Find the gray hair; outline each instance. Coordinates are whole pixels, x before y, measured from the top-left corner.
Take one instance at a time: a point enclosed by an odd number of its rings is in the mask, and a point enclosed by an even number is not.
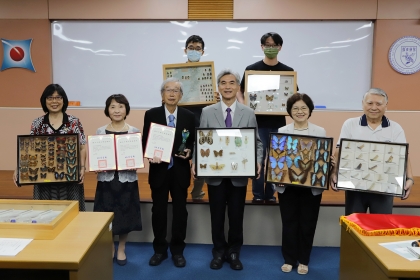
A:
[[[383,96],[385,99],[386,103],[388,103],[388,97],[386,93],[382,89],[378,88],[372,88],[370,89],[365,93],[363,97],[363,102],[368,94],[377,95]]]
[[[217,84],[221,83],[220,82],[220,80],[223,76],[230,75],[236,76],[235,77],[237,84],[240,84],[240,75],[236,72],[233,71],[229,69],[225,69],[223,70],[218,74],[217,79]]]
[[[176,78],[172,77],[170,78],[169,78],[163,81],[161,85],[161,95],[163,95],[163,92],[164,94],[166,84],[171,82],[175,82],[179,84],[181,94],[183,94],[183,87],[182,83]]]

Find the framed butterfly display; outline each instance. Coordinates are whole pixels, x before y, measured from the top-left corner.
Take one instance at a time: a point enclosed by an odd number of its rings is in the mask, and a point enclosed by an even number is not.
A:
[[[57,135],[17,135],[17,142],[18,146],[17,153],[18,178],[17,185],[30,185],[44,183],[69,182],[78,182],[80,177],[79,172],[79,134],[59,134]]]
[[[195,172],[197,177],[254,177],[257,175],[256,154],[256,128],[196,128],[195,159]]]
[[[208,62],[182,63],[174,64],[163,64],[163,79],[165,80],[169,78],[176,78],[183,83],[183,94],[178,106],[198,105],[210,105],[215,103],[214,94],[216,87],[216,78],[214,74],[214,64],[213,60]]]
[[[301,135],[278,133],[270,133],[269,142],[269,148],[268,161],[266,165],[265,179],[267,183],[271,183],[323,189],[328,189],[328,185],[330,173],[330,157],[332,149],[333,138],[321,137],[317,137]]]
[[[340,148],[338,161],[337,188],[346,190],[379,193],[402,197],[405,195],[406,170],[408,151],[408,144],[404,143],[376,142],[342,138],[340,141]]]
[[[297,73],[293,71],[245,71],[245,93],[244,91],[245,104],[254,110],[255,114],[268,115],[287,115],[286,106],[286,102],[288,98],[297,91]]]

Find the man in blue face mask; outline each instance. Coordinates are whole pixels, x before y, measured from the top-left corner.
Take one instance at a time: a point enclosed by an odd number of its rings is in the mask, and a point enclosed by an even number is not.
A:
[[[203,40],[200,36],[196,35],[192,35],[186,40],[184,52],[187,56],[187,63],[199,62],[201,57],[204,53],[204,48],[205,44]],[[205,194],[202,190],[204,183],[204,178],[197,178],[194,182],[194,186],[191,192],[192,199],[202,199]],[[202,110],[205,105],[195,105],[193,106],[189,106],[185,108],[189,110],[194,113],[196,121],[196,127],[199,127],[200,119]]]

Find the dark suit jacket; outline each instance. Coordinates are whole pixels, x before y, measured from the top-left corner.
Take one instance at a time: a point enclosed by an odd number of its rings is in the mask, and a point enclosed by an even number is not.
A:
[[[175,178],[172,179],[176,180],[182,187],[189,188],[191,176],[189,160],[176,157],[174,154],[178,153],[178,149],[182,142],[182,130],[187,129],[190,133],[186,143],[186,148],[192,151],[195,140],[195,117],[193,113],[179,106],[176,119],[176,127],[175,138],[172,153],[174,162],[172,169],[174,169]],[[143,148],[145,150],[151,122],[163,125],[167,125],[167,120],[165,114],[165,109],[163,104],[161,107],[153,108],[145,112],[142,140]],[[163,184],[168,168],[169,163],[163,162],[159,164],[150,164],[149,175],[148,180],[151,188],[157,188]]]

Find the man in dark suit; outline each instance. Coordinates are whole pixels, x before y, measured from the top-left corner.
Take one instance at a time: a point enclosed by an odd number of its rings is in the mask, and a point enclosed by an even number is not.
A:
[[[211,216],[212,238],[214,246],[212,252],[213,258],[210,264],[210,268],[215,269],[220,269],[226,259],[230,263],[230,267],[235,270],[242,270],[243,266],[239,258],[240,250],[243,243],[243,221],[246,192],[248,181],[247,177],[231,178],[218,178],[206,178],[205,180],[208,186],[209,200]],[[215,104],[204,108],[201,116],[200,127],[206,128],[229,127],[253,127],[257,128],[257,122],[253,110],[236,101],[236,95],[240,88],[239,75],[226,68],[217,77],[218,90],[222,97],[221,101]],[[258,174],[260,173],[261,164],[263,156],[263,145],[257,132],[256,139]],[[229,224],[228,241],[226,242],[224,231],[226,204],[228,209]],[[192,172],[195,176],[195,167],[193,163],[192,168]]]
[[[174,78],[169,78],[162,83],[161,90],[162,99],[164,104],[160,107],[153,108],[145,112],[142,140],[144,148],[148,139],[151,122],[176,128],[175,137],[172,152],[172,158],[170,163],[163,162],[157,157],[150,159],[149,180],[153,202],[152,211],[152,224],[154,235],[153,247],[155,252],[148,264],[155,267],[168,257],[167,251],[168,247],[168,243],[166,239],[167,229],[167,214],[168,196],[170,191],[173,207],[172,230],[172,237],[169,245],[175,267],[183,267],[187,264],[183,254],[185,246],[185,242],[188,213],[186,207],[187,191],[190,184],[190,168],[189,161],[195,138],[195,118],[193,113],[183,108],[176,106],[183,96],[183,90],[181,82]],[[183,137],[182,132],[189,132],[189,136],[186,141],[185,145],[184,156],[178,155],[178,150],[182,143]]]

